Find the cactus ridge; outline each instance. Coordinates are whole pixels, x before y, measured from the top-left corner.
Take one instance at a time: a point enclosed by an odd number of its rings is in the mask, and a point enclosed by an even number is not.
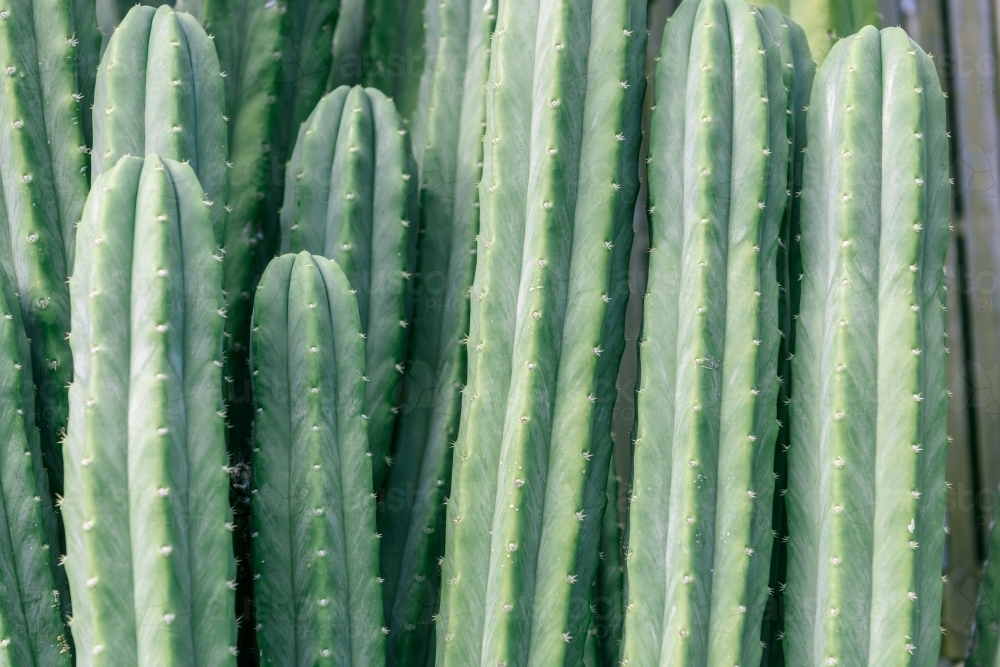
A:
[[[802,200],[802,309],[797,331],[787,505],[789,530],[784,651],[789,664],[923,665],[936,663],[940,645],[941,563],[943,544],[947,404],[944,275],[950,193],[944,98],[931,59],[899,29],[865,29],[835,46],[817,75],[809,116],[820,120],[810,124]]]
[[[124,156],[141,156],[154,152],[164,158],[188,163],[194,170],[210,203],[216,243],[220,245],[224,242],[228,211],[227,132],[225,109],[225,82],[213,42],[194,17],[165,5],[158,8],[138,5],[130,10],[109,41],[98,71],[94,107],[93,178],[98,177]],[[137,61],[146,67],[127,65]]]
[[[428,0],[368,0],[369,28],[365,41],[366,61],[364,65],[364,85],[381,90],[394,101],[404,123],[408,125],[417,110],[423,70],[429,61],[427,52],[437,47],[426,45],[426,38],[425,5]]]
[[[223,407],[221,398],[223,313],[221,288],[222,268],[209,207],[192,167],[153,155],[123,158],[96,180],[78,232],[77,261],[70,287],[74,303],[72,339],[76,377],[72,386],[70,430],[65,444],[67,489],[63,506],[68,546],[66,565],[74,600],[74,638],[80,665],[235,665],[234,564]]]
[[[489,69],[489,41],[495,19],[495,8],[478,0],[450,0],[426,4],[428,35],[439,34],[433,59],[425,70],[421,106],[413,122],[414,147],[424,146],[421,191],[422,228],[419,240],[413,335],[404,388],[404,402],[393,448],[394,464],[388,475],[379,525],[385,534],[382,553],[391,665],[433,664],[434,656],[434,627],[440,584],[440,559],[444,554],[446,511],[445,502],[450,491],[453,446],[459,427],[461,388],[466,382],[466,341],[469,323],[469,295],[475,268],[475,236],[479,228],[478,187],[483,156],[482,127],[486,115],[482,91]]]
[[[258,410],[254,453],[253,540],[259,639],[263,665],[323,664],[374,666],[384,664],[385,644],[378,560],[379,548],[364,409],[365,391],[365,356],[357,300],[344,273],[334,261],[302,252],[273,259],[262,277],[256,299],[252,340],[252,363]]]
[[[369,418],[369,442],[373,456],[374,488],[378,488],[385,476],[406,354],[416,233],[419,217],[416,207],[416,170],[409,152],[407,138],[391,100],[375,89],[341,87],[324,97],[302,128],[288,169],[282,218],[282,248],[286,251],[307,251],[336,260],[356,291],[366,346],[368,388],[365,411]]]
[[[75,227],[79,220],[89,185],[90,108],[99,42],[93,5],[78,1],[19,0],[0,9],[0,57],[4,64],[0,94],[0,114],[5,120],[0,129],[0,152],[4,157],[0,171],[0,267],[15,284],[32,351],[33,378],[39,387],[34,413],[41,432],[41,455],[48,473],[51,493],[62,493],[62,464],[60,440],[64,434],[68,417],[66,388],[72,377],[71,353],[65,337],[70,321],[68,292],[65,282],[73,263]]]
[[[32,381],[30,347],[23,329],[20,306],[12,283],[0,269],[0,362],[5,370],[0,375],[0,431],[4,444],[0,452],[0,604],[0,647],[4,651],[3,664],[33,667],[70,666],[69,644],[61,616],[67,608],[65,577],[55,558],[58,546],[55,515],[42,462],[39,434],[34,421],[34,389]]]
[[[777,240],[786,198],[787,151],[786,102],[780,54],[760,13],[741,0],[685,0],[668,23],[657,71],[657,96],[651,118],[649,167],[651,227],[650,265],[639,354],[640,378],[637,387],[637,417],[627,543],[625,624],[622,659],[634,665],[758,664],[760,657],[760,625],[766,602],[772,536],[770,529],[776,423],[778,331]]]
[[[449,533],[443,576],[444,609],[439,631],[438,664],[580,664],[590,622],[591,584],[595,576],[611,446],[610,421],[617,368],[624,342],[622,331],[632,213],[638,184],[634,166],[639,144],[639,111],[644,84],[640,62],[645,44],[644,3],[616,1],[586,3],[517,1],[499,6],[487,92],[486,154],[481,194],[483,202],[469,341],[469,371],[448,507]]]

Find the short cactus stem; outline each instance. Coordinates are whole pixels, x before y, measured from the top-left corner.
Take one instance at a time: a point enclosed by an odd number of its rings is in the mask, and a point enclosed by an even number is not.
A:
[[[366,10],[368,14],[370,27],[365,39],[365,49],[366,53],[364,79],[365,85],[378,89],[394,100],[404,124],[409,124],[417,109],[423,71],[428,61],[427,52],[437,47],[426,43],[425,5],[429,0],[366,0]]]
[[[459,430],[462,390],[465,385],[471,285],[474,278],[476,235],[479,230],[479,184],[483,160],[482,125],[487,115],[482,90],[489,71],[489,44],[497,10],[479,0],[448,0],[426,4],[428,35],[437,34],[435,57],[427,63],[418,111],[413,124],[414,148],[424,147],[419,153],[424,165],[420,187],[422,228],[419,240],[413,328],[403,392],[403,405],[393,444],[393,465],[389,470],[379,517],[382,540],[382,566],[387,619],[389,627],[388,665],[422,665],[433,659],[441,575],[440,561],[445,547],[447,500],[450,492],[453,446]]]
[[[221,397],[223,320],[222,263],[205,194],[190,166],[151,154],[144,159],[125,156],[95,180],[77,236],[77,258],[71,285],[75,379],[70,391],[70,426],[66,442],[66,495],[63,505],[68,550],[66,567],[73,597],[73,633],[78,664],[100,666],[235,665],[234,563],[224,411]]]
[[[410,324],[415,245],[419,220],[416,195],[417,172],[409,150],[408,137],[391,100],[375,89],[342,87],[325,96],[301,128],[295,149],[287,169],[285,200],[281,220],[281,246],[284,252],[305,251],[337,260],[356,292],[366,344],[366,409],[373,462],[374,489],[380,487],[389,465],[390,444],[399,403]]]
[[[499,4],[486,89],[486,132],[476,270],[467,350],[469,367],[453,464],[437,649],[438,665],[580,665],[591,620],[590,601],[599,556],[601,525],[611,452],[610,419],[616,392],[614,386],[622,350],[632,218],[638,185],[636,162],[641,137],[642,63],[645,46],[645,1],[599,0],[592,2],[516,0]]]
[[[923,665],[936,663],[940,649],[947,409],[944,264],[949,238],[950,185],[945,101],[932,60],[901,30],[867,28],[835,45],[817,74],[810,106],[808,133],[801,220],[801,313],[796,330],[787,505],[789,527],[784,652],[787,664]]]
[[[20,307],[13,284],[0,269],[0,383],[0,438],[4,444],[0,451],[0,580],[4,589],[0,599],[0,661],[9,665],[50,665],[54,667],[67,667],[71,664],[67,631],[63,624],[62,613],[68,609],[65,576],[58,564],[59,555],[56,519],[42,462],[39,434],[34,421],[35,406],[30,347],[24,332]]]
[[[867,25],[879,26],[878,0],[763,0],[758,4],[775,6],[784,14],[788,15],[804,29],[810,48],[818,63],[822,63],[833,46],[838,40],[851,35]]]
[[[622,661],[632,665],[758,665],[761,657],[761,622],[767,601],[770,564],[774,450],[778,391],[779,295],[776,272],[779,233],[787,197],[788,159],[787,105],[780,51],[761,12],[740,0],[684,0],[667,25],[656,74],[656,97],[651,116],[649,167],[650,253],[649,277],[644,300],[626,554],[626,597]]]
[[[254,448],[253,545],[258,640],[262,665],[318,664],[372,666],[385,664],[381,582],[378,569],[380,536],[376,531],[374,495],[371,491],[371,464],[365,415],[365,351],[356,296],[343,271],[334,261],[302,252],[274,258],[261,278],[256,297],[251,343],[254,386],[258,409]]]
[[[0,7],[0,142],[5,148],[0,173],[3,195],[0,205],[0,267],[14,284],[32,352],[32,376],[38,388],[34,413],[41,433],[41,457],[48,474],[50,492],[55,495],[62,494],[63,470],[61,445],[68,419],[67,387],[73,377],[71,351],[65,338],[70,322],[67,276],[72,272],[76,225],[79,221],[90,182],[90,108],[93,100],[95,68],[101,46],[93,3],[79,1],[23,0]]]

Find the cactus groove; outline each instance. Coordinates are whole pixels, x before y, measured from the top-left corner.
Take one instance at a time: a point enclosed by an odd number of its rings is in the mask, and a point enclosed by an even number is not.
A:
[[[258,631],[262,665],[328,664],[373,667],[384,664],[385,646],[378,560],[379,548],[365,417],[364,344],[356,299],[344,273],[334,261],[303,252],[274,259],[262,277],[256,296],[252,342],[252,365],[258,409],[254,451],[253,540]]]
[[[100,45],[94,6],[80,0],[16,0],[0,9],[0,58],[4,69],[0,86],[0,144],[3,158],[0,162],[0,267],[15,285],[32,353],[32,376],[38,387],[34,413],[41,433],[41,453],[52,494],[62,493],[63,479],[61,444],[68,418],[67,386],[73,376],[71,354],[65,337],[70,324],[69,297],[65,282],[72,269],[76,226],[79,221],[89,186],[90,107],[93,99],[95,69]]]
[[[667,25],[656,75],[656,99],[651,118],[649,169],[651,251],[639,361],[633,471],[626,552],[626,608],[622,660],[634,665],[754,665],[761,659],[760,624],[766,604],[772,534],[770,530],[778,379],[775,372],[779,345],[777,267],[778,234],[785,205],[787,161],[786,102],[780,53],[760,12],[740,0],[685,0]]]
[[[95,181],[78,231],[76,264],[70,287],[73,304],[72,346],[76,373],[70,392],[70,427],[66,443],[66,495],[63,505],[68,549],[66,564],[74,603],[73,630],[78,665],[108,666],[235,665],[234,563],[223,406],[221,397],[223,320],[222,261],[213,232],[212,213],[192,168],[151,154],[145,158],[125,157]]]
[[[433,664],[434,655],[434,618],[437,613],[440,583],[439,561],[444,551],[446,512],[444,503],[450,488],[453,446],[459,427],[461,388],[466,382],[466,340],[469,324],[469,293],[475,272],[475,236],[479,229],[479,185],[483,156],[482,135],[486,112],[482,90],[489,70],[489,42],[495,20],[495,7],[480,0],[449,0],[427,4],[429,31],[439,32],[441,39],[436,41],[436,58],[426,71],[418,116],[422,137],[414,140],[423,146],[422,229],[419,239],[413,337],[404,388],[404,403],[393,446],[394,466],[390,469],[379,524],[385,535],[382,554],[389,636],[389,664],[408,665]]]
[[[34,421],[34,387],[32,381],[30,347],[23,329],[20,307],[13,284],[0,269],[0,363],[4,369],[0,376],[0,436],[4,445],[0,450],[0,651],[0,663],[17,667],[70,667],[70,651],[61,615],[68,601],[65,597],[65,577],[56,560],[57,546],[56,522],[42,461],[39,434]]]
[[[940,647],[947,407],[944,273],[950,194],[944,98],[931,59],[901,30],[868,28],[836,45],[817,74],[810,111],[801,218],[802,308],[796,334],[787,504],[789,532],[784,651],[788,664],[936,665]]]
[[[640,142],[640,106],[644,90],[645,2],[624,0],[564,1],[513,0],[500,4],[486,95],[487,111],[481,218],[468,349],[469,379],[463,395],[462,422],[455,451],[437,652],[438,665],[580,665],[591,620],[591,591],[599,557],[599,541],[611,451],[610,424],[618,365],[624,345],[623,327],[632,218],[638,182],[635,166]]]
[[[403,376],[410,308],[414,245],[419,218],[416,203],[416,169],[410,156],[407,138],[392,102],[378,90],[342,87],[326,95],[301,128],[287,171],[284,205],[281,220],[281,247],[284,252],[306,251],[336,260],[357,292],[362,328],[366,335],[367,387],[365,411],[369,419],[369,443],[373,456],[374,489],[380,487],[390,461],[388,456]]]

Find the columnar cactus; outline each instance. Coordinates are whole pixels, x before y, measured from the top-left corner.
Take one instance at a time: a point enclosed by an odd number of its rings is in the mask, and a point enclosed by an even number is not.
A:
[[[461,389],[466,381],[466,338],[469,326],[469,292],[475,272],[475,236],[479,229],[479,186],[483,157],[482,135],[486,112],[483,91],[489,68],[489,44],[495,20],[495,7],[480,0],[450,0],[427,3],[428,23],[442,36],[436,47],[436,61],[427,69],[418,114],[424,163],[421,190],[423,228],[419,238],[413,333],[404,387],[404,404],[392,447],[395,463],[389,472],[381,518],[384,535],[382,555],[388,625],[390,664],[409,665],[425,664],[434,651],[433,615],[437,612],[440,582],[439,560],[444,551],[446,508],[443,504],[450,487],[453,445],[458,432],[461,407]]]
[[[227,118],[224,114],[224,80],[213,43],[194,17],[165,5],[158,8],[137,5],[129,11],[110,40],[98,70],[94,107],[94,145],[92,157],[94,178],[108,170],[123,156],[141,156],[154,152],[168,159],[188,162],[194,170],[210,202],[215,235],[221,240],[226,229],[228,180]]]
[[[366,40],[365,85],[379,89],[393,99],[404,123],[409,123],[417,107],[422,75],[426,62],[424,11],[425,0],[368,0],[370,25]]]
[[[361,82],[363,72],[365,39],[368,15],[368,8],[366,0],[341,0],[340,13],[333,36],[332,51],[333,56],[326,90],[331,91],[343,85],[355,86]]]
[[[70,391],[70,426],[66,444],[66,495],[63,504],[68,550],[66,566],[73,598],[73,631],[78,665],[112,666],[235,665],[234,562],[223,405],[221,399],[223,334],[222,264],[210,209],[192,167],[153,155],[122,158],[95,181],[77,236],[77,260],[70,285],[73,308],[72,345],[76,375]]]
[[[624,562],[623,557],[623,526],[620,522],[618,505],[620,481],[617,474],[614,458],[612,456],[606,490],[607,504],[603,514],[600,543],[600,559],[595,580],[594,597],[591,610],[593,617],[591,632],[595,640],[597,664],[607,667],[616,667],[619,663],[623,625]]]
[[[969,667],[994,667],[1000,660],[1000,651],[998,651],[998,637],[1000,637],[1000,530],[997,526],[997,515],[1000,511],[1000,505],[997,505],[990,532],[989,552],[978,594],[975,623],[975,634],[966,663]]]
[[[836,45],[817,74],[811,102],[801,215],[802,307],[796,333],[787,504],[789,532],[784,649],[787,664],[892,665],[936,665],[940,643],[947,406],[944,273],[950,197],[945,101],[932,60],[901,30],[867,28]]]
[[[637,0],[554,1],[508,0],[499,5],[486,97],[487,112],[481,217],[468,346],[469,379],[464,391],[461,426],[455,448],[437,649],[438,665],[580,665],[590,622],[591,586],[599,558],[599,539],[611,449],[610,424],[618,365],[624,345],[623,326],[633,209],[636,195],[645,38],[645,1]]]
[[[67,601],[64,597],[65,578],[56,561],[58,543],[55,517],[42,462],[39,434],[34,421],[34,395],[29,344],[24,332],[20,307],[13,284],[0,269],[0,362],[4,369],[0,376],[0,436],[4,445],[0,449],[0,652],[0,662],[6,665],[43,665],[70,667],[70,655],[61,613]]]
[[[71,353],[65,337],[70,321],[68,292],[65,282],[73,266],[75,228],[80,219],[89,184],[90,113],[100,41],[93,4],[77,0],[56,3],[49,0],[17,0],[0,8],[0,66],[4,70],[0,94],[0,140],[5,156],[0,168],[3,195],[0,199],[0,267],[14,283],[31,346],[34,383],[38,384],[34,413],[41,432],[41,456],[48,471],[50,491],[61,494],[63,477],[60,439],[64,435],[68,417],[67,386],[72,377]]]
[[[369,443],[373,456],[374,489],[379,487],[385,475],[404,367],[414,247],[418,220],[415,192],[416,176],[404,130],[392,102],[378,90],[344,86],[325,96],[301,128],[288,168],[281,222],[281,246],[283,252],[307,251],[337,260],[357,293],[362,329],[366,335],[367,381],[366,412],[369,422]]]
[[[782,56],[761,13],[741,0],[684,0],[667,25],[656,75],[656,99],[651,118],[649,166],[650,220],[650,261],[639,353],[640,374],[626,553],[626,609],[622,659],[631,665],[759,665],[761,622],[768,595],[778,380],[776,373],[779,346],[777,264],[778,236],[786,201],[788,142]]]
[[[789,194],[785,206],[778,239],[777,277],[779,285],[778,321],[781,334],[777,370],[780,379],[777,407],[778,431],[775,449],[774,470],[776,486],[773,502],[772,528],[775,535],[771,555],[770,594],[762,632],[764,647],[764,666],[784,667],[781,647],[783,590],[786,578],[788,529],[784,498],[787,488],[787,452],[790,441],[788,407],[794,380],[791,375],[791,363],[795,350],[795,328],[800,307],[799,278],[801,274],[801,260],[799,251],[802,175],[806,143],[806,116],[816,67],[803,29],[772,7],[764,7],[761,12],[780,51],[785,92],[787,137],[789,145],[786,176]]]
[[[866,25],[879,25],[878,0],[761,0],[760,4],[773,5],[803,27],[813,54],[817,62],[822,63],[832,47],[838,40],[854,33]]]
[[[252,343],[252,365],[258,409],[254,451],[253,544],[259,646],[263,665],[322,664],[380,667],[385,664],[385,640],[378,561],[379,549],[364,410],[365,390],[365,352],[356,297],[344,273],[334,261],[303,252],[274,259],[262,277],[256,297]]]

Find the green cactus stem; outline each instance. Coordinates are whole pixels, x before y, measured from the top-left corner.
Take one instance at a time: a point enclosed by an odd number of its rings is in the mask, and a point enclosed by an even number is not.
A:
[[[483,156],[482,135],[486,112],[482,90],[489,71],[489,44],[495,20],[495,7],[480,0],[448,0],[427,5],[428,23],[442,38],[437,44],[437,59],[426,71],[418,116],[424,137],[414,140],[423,146],[422,227],[419,239],[414,322],[401,416],[394,439],[392,456],[396,462],[389,472],[380,515],[380,529],[384,534],[382,557],[389,636],[389,664],[408,665],[433,664],[434,649],[433,617],[437,614],[440,583],[439,561],[444,551],[446,511],[444,503],[450,488],[453,445],[458,432],[462,389],[466,381],[466,340],[469,324],[469,293],[475,272],[475,237],[479,229],[479,185]]]
[[[76,265],[70,285],[73,308],[72,345],[76,375],[70,391],[70,426],[66,444],[66,495],[63,505],[68,549],[66,564],[74,605],[72,626],[78,665],[118,667],[192,665],[235,666],[234,562],[223,405],[221,396],[223,335],[222,260],[214,235],[211,210],[191,166],[151,155],[123,158],[94,182],[78,232]]]
[[[64,487],[60,439],[65,433],[68,416],[67,386],[73,376],[70,348],[65,338],[70,323],[69,298],[65,280],[72,271],[76,225],[79,221],[89,186],[91,128],[89,111],[93,98],[95,69],[101,43],[93,5],[82,1],[19,0],[0,8],[0,115],[4,120],[0,129],[0,185],[0,267],[14,283],[31,346],[33,379],[38,387],[33,411],[41,434],[41,457],[48,474],[49,490],[58,496]]]
[[[781,641],[783,596],[786,578],[788,529],[784,495],[787,491],[787,453],[790,441],[788,404],[792,390],[791,362],[795,352],[795,329],[800,308],[799,279],[801,272],[801,260],[799,250],[802,174],[806,143],[806,116],[816,68],[803,29],[771,6],[761,10],[772,36],[780,49],[786,101],[786,126],[789,145],[787,168],[788,195],[778,239],[779,327],[781,334],[778,357],[778,376],[782,379],[778,391],[777,414],[779,425],[775,449],[774,470],[776,486],[773,502],[772,528],[775,534],[772,550],[768,606],[765,614],[761,637],[764,653],[763,666],[784,667]]]
[[[603,514],[600,544],[600,559],[595,580],[595,598],[591,609],[594,619],[591,631],[596,641],[598,664],[608,667],[618,667],[624,617],[624,564],[623,539],[624,527],[619,517],[619,494],[620,482],[613,457],[610,464],[606,492],[607,503]]]
[[[364,77],[365,85],[379,89],[393,100],[405,125],[409,123],[417,108],[422,76],[427,60],[425,40],[425,18],[424,7],[427,0],[369,0],[369,27],[365,45],[366,57]]]
[[[775,6],[783,13],[787,15],[804,29],[813,55],[817,63],[822,64],[833,46],[838,40],[853,34],[866,25],[879,26],[878,0],[760,0],[754,4]]]
[[[995,667],[1000,661],[1000,653],[997,649],[1000,636],[1000,555],[1000,529],[997,529],[997,514],[1000,510],[1000,505],[997,506],[990,531],[989,556],[984,566],[983,577],[978,594],[974,633],[969,656],[964,663],[970,667]]]
[[[656,75],[656,98],[651,117],[649,168],[651,251],[639,354],[640,374],[626,553],[626,607],[622,660],[634,665],[759,665],[761,622],[768,595],[778,379],[776,373],[779,343],[777,265],[778,236],[786,200],[788,145],[781,56],[762,15],[742,0],[684,0],[667,25]]]
[[[288,168],[282,217],[282,251],[306,251],[337,260],[357,293],[362,327],[366,335],[367,380],[366,413],[369,419],[369,443],[373,456],[373,488],[379,488],[391,461],[388,457],[403,377],[410,308],[415,235],[419,218],[416,206],[416,169],[410,156],[407,138],[392,102],[378,90],[342,87],[326,95],[302,127]]]
[[[591,586],[596,572],[611,449],[610,427],[627,297],[627,268],[636,193],[645,41],[645,2],[624,0],[564,1],[513,0],[499,5],[486,97],[487,114],[481,215],[468,347],[469,379],[464,391],[460,432],[455,447],[437,650],[438,665],[580,665],[591,620]]]
[[[940,648],[947,408],[944,263],[949,237],[950,186],[944,98],[932,60],[901,30],[867,28],[835,45],[816,77],[810,106],[801,221],[801,312],[796,333],[787,505],[789,530],[784,649],[786,664],[936,665]]]
[[[227,118],[224,114],[225,82],[214,44],[194,17],[165,5],[158,8],[138,5],[130,10],[109,41],[98,71],[94,107],[94,146],[92,158],[94,179],[112,167],[123,156],[141,156],[154,152],[165,158],[189,163],[203,187],[210,203],[215,236],[221,246],[225,235],[228,208]]]
[[[57,536],[56,519],[43,466],[39,434],[34,418],[35,407],[30,348],[24,332],[20,306],[12,283],[0,269],[0,363],[4,367],[0,377],[0,435],[4,444],[0,451],[0,653],[0,665],[70,667],[70,652],[61,612],[67,608],[65,576],[57,564]]]
[[[378,560],[379,548],[364,409],[365,391],[365,352],[356,297],[344,273],[334,261],[302,252],[273,259],[262,278],[257,292],[252,339],[252,365],[258,410],[254,449],[253,542],[258,633],[262,665],[326,664],[376,667],[385,663],[385,645]]]
[[[361,83],[364,67],[364,50],[369,8],[367,0],[341,0],[340,15],[334,32],[332,48],[333,57],[326,91],[331,91],[343,85],[353,86]]]

